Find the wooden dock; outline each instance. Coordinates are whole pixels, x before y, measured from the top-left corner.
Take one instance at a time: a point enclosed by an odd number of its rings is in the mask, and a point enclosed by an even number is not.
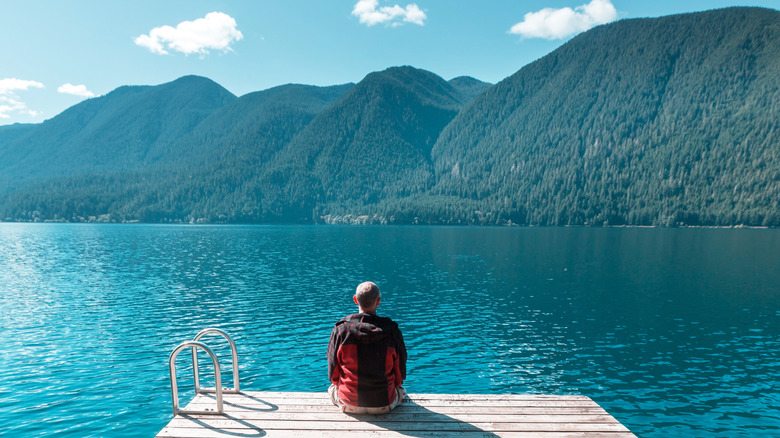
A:
[[[327,392],[266,392],[244,391],[240,394],[224,394],[224,415],[178,415],[156,436],[161,437],[365,437],[532,437],[551,438],[574,437],[636,438],[629,430],[587,396],[517,395],[411,394],[391,413],[383,415],[351,415],[343,413],[330,403]],[[213,394],[200,394],[185,408],[190,410],[215,409],[215,402]]]

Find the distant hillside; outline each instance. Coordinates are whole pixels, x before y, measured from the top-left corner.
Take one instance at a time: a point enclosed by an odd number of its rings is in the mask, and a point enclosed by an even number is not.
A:
[[[464,99],[458,91],[441,78],[429,72],[409,67],[396,67],[368,75],[333,105],[316,117],[277,157],[274,165],[264,177],[262,187],[282,187],[278,197],[268,197],[265,207],[282,220],[293,218],[311,220],[319,214],[351,214],[356,206],[370,205],[385,199],[403,197],[415,193],[425,193],[434,183],[430,151],[440,132],[456,114]]]
[[[89,99],[38,125],[23,125],[24,135],[8,136],[0,132],[0,194],[29,182],[42,181],[50,178],[96,172],[117,172],[144,168],[156,157],[163,155],[176,140],[187,134],[206,117],[237,98],[221,86],[206,78],[189,76],[158,86],[129,86],[121,87],[104,96]]]
[[[253,223],[277,222],[574,225],[780,225],[780,11],[756,8],[733,8],[657,18],[624,20],[594,28],[493,86],[465,76],[446,81],[433,73],[411,67],[395,67],[367,75],[360,83],[326,87],[286,85],[237,98],[207,78],[189,77],[154,87],[121,87],[108,95],[84,101],[43,124],[0,127],[0,220],[28,220]]]
[[[486,83],[468,76],[462,76],[451,79],[448,83],[460,94],[461,98],[464,102],[468,102],[492,86],[492,84]]]
[[[437,178],[436,193],[454,197],[491,214],[487,220],[498,223],[508,220],[531,224],[735,225],[780,225],[780,17],[779,11],[754,8],[734,8],[652,19],[626,20],[595,28],[575,38],[551,54],[526,67],[482,94],[443,131],[432,153]],[[444,221],[468,220],[469,211],[451,211]]]
[[[38,125],[34,124],[24,124],[16,123],[16,124],[0,126],[0,145],[7,145],[15,141],[20,137],[26,135]]]
[[[235,165],[237,161],[252,161],[256,164],[266,161],[285,145],[319,113],[348,91],[354,84],[324,87],[290,84],[244,95],[213,113],[184,137],[175,142],[173,147],[167,153],[167,160],[175,160],[179,157],[213,165],[220,162],[226,166]]]
[[[197,218],[211,222],[256,222],[264,220],[260,204],[263,192],[252,182],[271,158],[320,111],[330,105],[354,85],[323,87],[299,85],[285,85],[243,96],[214,111],[196,126],[156,151],[153,159],[146,160],[144,166],[109,172],[84,172],[76,176],[56,177],[9,194],[1,205],[6,205],[5,217],[27,220],[44,219],[87,220],[91,217],[108,216],[110,220],[155,222],[186,221]]]

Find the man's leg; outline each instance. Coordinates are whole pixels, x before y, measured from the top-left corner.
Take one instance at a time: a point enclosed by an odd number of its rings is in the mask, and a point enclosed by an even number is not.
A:
[[[400,386],[401,387],[396,387],[396,398],[394,402],[388,407],[392,409],[399,405],[402,402],[406,395],[406,391],[404,387]]]
[[[386,414],[402,402],[406,395],[406,390],[402,387],[396,387],[396,398],[389,406],[381,407],[360,407],[348,405],[341,400],[338,395],[338,387],[332,383],[328,390],[331,402],[335,405],[341,408],[343,412],[357,414]]]
[[[331,402],[335,405],[341,407],[340,400],[338,396],[338,388],[335,384],[331,384],[328,390]]]

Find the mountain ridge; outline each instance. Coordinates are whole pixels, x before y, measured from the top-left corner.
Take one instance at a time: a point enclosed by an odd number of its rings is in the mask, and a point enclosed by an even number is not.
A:
[[[237,97],[206,78],[185,77],[166,86],[177,89],[204,87],[207,93],[165,93],[159,86],[121,87],[111,93],[115,112],[100,110],[101,98],[84,101],[43,124],[0,127],[0,219],[87,221],[98,216],[110,221],[250,223],[278,222],[575,225],[645,225],[780,226],[780,108],[780,11],[758,8],[728,8],[656,18],[622,20],[590,29],[493,86],[465,76],[447,81],[432,73],[406,65],[370,73],[360,83],[320,88],[291,84]],[[69,150],[86,161],[64,160],[65,168],[50,172],[52,159]],[[161,98],[142,101],[132,97],[160,92]],[[47,141],[34,137],[52,131]],[[192,80],[196,87],[177,87]],[[105,125],[120,128],[106,134]],[[53,151],[42,159],[46,147]]]

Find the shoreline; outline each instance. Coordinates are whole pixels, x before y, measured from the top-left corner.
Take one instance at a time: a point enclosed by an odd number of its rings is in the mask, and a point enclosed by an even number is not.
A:
[[[282,222],[248,223],[232,222],[211,222],[200,220],[187,222],[183,221],[157,222],[143,222],[139,220],[121,221],[89,221],[45,220],[34,221],[12,220],[2,220],[0,224],[86,224],[109,225],[178,225],[201,226],[348,226],[363,227],[367,226],[384,227],[459,227],[490,228],[587,228],[591,229],[608,228],[664,229],[778,229],[779,227],[762,226],[741,224],[733,225],[677,225],[673,226],[653,225],[541,225],[508,223],[504,224],[473,224],[451,223],[406,223],[346,222],[328,222],[306,223]]]

